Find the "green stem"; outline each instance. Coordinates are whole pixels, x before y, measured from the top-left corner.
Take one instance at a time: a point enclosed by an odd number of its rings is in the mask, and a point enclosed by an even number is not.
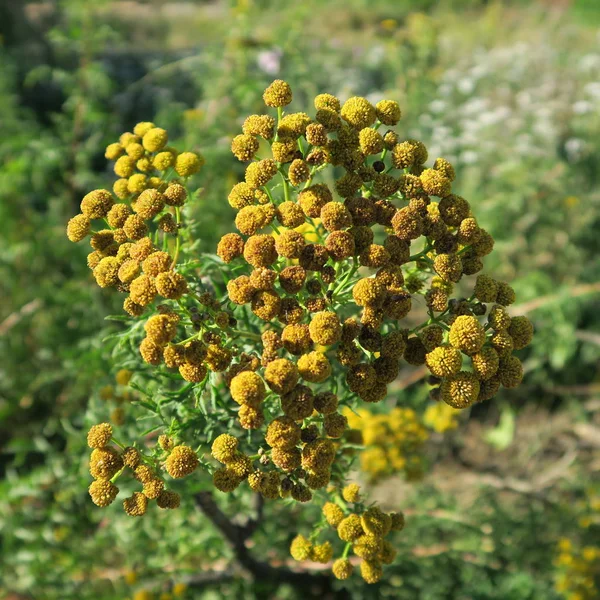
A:
[[[180,250],[180,242],[179,227],[178,229],[176,239],[175,251],[172,263],[172,269],[177,263]],[[181,213],[179,207],[175,207],[176,224],[179,226],[181,222]]]
[[[347,543],[346,544],[343,553],[342,558],[346,559],[347,558],[349,553],[352,546],[353,545],[349,542]]]

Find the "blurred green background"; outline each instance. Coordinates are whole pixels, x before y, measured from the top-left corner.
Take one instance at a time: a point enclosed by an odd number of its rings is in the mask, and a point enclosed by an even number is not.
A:
[[[0,599],[296,598],[294,589],[251,584],[230,567],[227,549],[189,501],[172,514],[153,514],[134,522],[117,510],[99,510],[89,501],[85,430],[91,423],[109,419],[117,404],[104,398],[119,366],[112,363],[105,337],[118,326],[102,319],[119,310],[116,298],[96,287],[84,261],[87,250],[66,241],[65,224],[89,189],[109,186],[113,179],[103,148],[139,121],[151,120],[168,129],[177,146],[202,152],[208,161],[197,181],[203,189],[190,213],[199,251],[213,251],[219,236],[229,230],[233,214],[226,199],[230,186],[243,175],[243,166],[230,155],[229,144],[246,115],[260,110],[262,90],[278,76],[293,85],[296,110],[305,110],[316,93],[398,99],[403,110],[400,134],[425,141],[431,157],[444,156],[457,167],[456,190],[470,201],[480,222],[497,240],[495,252],[486,259],[486,270],[516,287],[519,313],[527,314],[537,328],[534,343],[523,355],[526,375],[523,385],[461,416],[458,427],[447,433],[432,431],[423,451],[424,475],[408,482],[402,473],[388,475],[375,484],[373,498],[394,509],[400,500],[410,523],[399,541],[399,556],[383,584],[368,589],[353,581],[349,597],[419,599],[600,599],[600,7],[595,0],[551,0],[500,2],[484,0],[312,0],[284,3],[271,0],[206,1],[128,0],[0,0]],[[430,403],[419,371],[406,366],[390,402],[422,413]],[[256,538],[257,547],[277,537],[283,548],[294,533],[277,523],[310,520],[306,508],[274,508]],[[124,403],[126,425],[136,432],[136,409]],[[207,569],[218,575],[201,583],[193,578]],[[236,498],[225,500],[226,508],[239,510]]]

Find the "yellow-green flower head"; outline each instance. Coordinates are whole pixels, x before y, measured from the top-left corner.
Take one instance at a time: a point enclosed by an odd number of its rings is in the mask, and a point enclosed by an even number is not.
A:
[[[175,492],[166,490],[162,490],[156,498],[157,502],[157,506],[162,509],[177,509],[180,505],[180,496]]]
[[[247,456],[241,453],[237,453],[232,460],[227,463],[227,469],[233,473],[241,480],[245,479],[252,471],[252,463],[251,459]]]
[[[101,189],[88,193],[83,199],[80,206],[82,212],[89,220],[105,218],[114,203],[112,196],[109,191]]]
[[[105,157],[109,160],[114,161],[124,154],[125,148],[119,143],[112,143],[107,146],[105,152]]]
[[[336,191],[341,198],[350,198],[356,194],[362,185],[362,179],[357,173],[348,172],[340,178],[336,180],[335,185]]]
[[[297,365],[300,376],[306,381],[317,383],[325,381],[331,374],[331,366],[326,356],[320,352],[313,351],[307,354],[303,354],[299,359]]]
[[[244,134],[259,136],[267,140],[271,139],[274,134],[275,121],[274,118],[268,115],[250,115],[245,119],[242,129]]]
[[[167,271],[171,268],[172,260],[169,254],[161,251],[158,251],[151,254],[142,262],[142,268],[145,273],[155,278],[159,273]]]
[[[327,108],[321,108],[316,111],[315,120],[320,124],[328,131],[336,131],[340,130],[342,126],[342,122],[338,112]],[[332,151],[334,139],[328,142],[328,149]]]
[[[466,217],[461,223],[457,232],[456,238],[459,243],[465,246],[470,245],[478,241],[481,236],[481,231],[474,217]]]
[[[391,531],[400,531],[404,529],[405,525],[405,518],[403,512],[392,512],[388,514],[390,514],[391,520]]]
[[[341,580],[345,580],[351,577],[352,573],[353,575],[354,568],[352,564],[348,559],[344,558],[340,558],[333,562],[332,571],[336,579]]]
[[[98,480],[92,482],[88,490],[93,503],[100,507],[105,507],[111,504],[115,499],[119,491],[119,488],[109,481],[105,480]]]
[[[293,230],[286,230],[281,233],[276,240],[276,250],[279,255],[286,258],[299,258],[305,245],[305,241],[302,234]]]
[[[286,394],[281,397],[281,407],[284,414],[295,421],[300,421],[309,417],[312,413],[314,409],[314,396],[310,388],[303,385],[297,385],[292,391]]]
[[[182,206],[185,202],[187,198],[187,192],[184,186],[180,184],[172,182],[169,186],[165,189],[163,194],[165,203],[170,206]]]
[[[144,237],[138,241],[131,246],[129,250],[129,256],[134,260],[140,262],[144,260],[153,253],[156,249],[152,241],[149,237]]]
[[[519,386],[523,378],[523,367],[521,361],[515,356],[501,357],[497,373],[498,378],[502,386],[506,388],[513,388]]]
[[[90,241],[90,245],[96,250],[101,252],[105,255],[110,253],[110,249],[113,245],[115,240],[113,231],[105,229],[93,234]]]
[[[155,279],[155,286],[158,294],[167,299],[180,299],[188,290],[187,282],[184,276],[173,271],[166,271],[158,274]]]
[[[479,381],[474,373],[463,371],[462,371],[443,380],[440,388],[442,400],[454,408],[462,409],[471,405],[477,400],[480,386]]]
[[[384,336],[382,341],[381,354],[384,357],[399,359],[403,356],[406,346],[406,338],[402,331],[393,331]]]
[[[124,178],[128,178],[134,174],[135,168],[136,160],[128,156],[121,156],[115,163],[113,170],[115,174],[119,177]]]
[[[202,364],[194,364],[186,362],[179,366],[179,372],[183,379],[189,382],[196,383],[201,383],[205,378],[207,374],[207,368]]]
[[[170,476],[174,478],[180,478],[191,474],[197,467],[199,463],[196,453],[189,447],[184,445],[180,445],[174,447],[165,462],[165,467]]]
[[[254,162],[249,165],[246,170],[245,177],[246,183],[253,189],[265,186],[274,176],[277,172],[277,165],[275,161],[271,159],[264,159],[257,162]]]
[[[126,204],[122,203],[118,203],[113,205],[107,214],[107,221],[110,227],[115,228],[122,228],[124,225],[127,219],[131,214],[131,208]]]
[[[123,310],[129,314],[130,316],[135,317],[140,316],[144,311],[144,307],[132,301],[130,297],[124,298],[123,306]]]
[[[201,155],[191,152],[183,152],[177,156],[175,163],[175,171],[180,176],[186,178],[198,172],[204,164],[204,159]]]
[[[162,346],[157,344],[149,338],[145,338],[140,344],[139,350],[143,360],[147,363],[155,366],[161,363],[162,359]]]
[[[323,205],[320,211],[320,217],[326,230],[330,232],[348,228],[352,226],[352,216],[345,205],[339,202],[328,202]]]
[[[239,305],[243,305],[251,301],[256,291],[250,284],[249,276],[243,275],[235,279],[231,280],[227,283],[227,290],[229,298],[232,302]]]
[[[161,212],[164,208],[165,204],[165,196],[157,190],[153,189],[147,189],[142,192],[135,203],[134,210],[143,220],[151,219]]]
[[[272,82],[266,89],[263,94],[263,99],[266,105],[270,107],[283,107],[289,104],[292,100],[292,91],[290,86],[287,82],[278,79]]]
[[[482,350],[471,357],[474,371],[481,380],[487,380],[494,376],[498,370],[499,364],[499,357],[497,352],[494,348],[486,346]]]
[[[443,158],[437,158],[434,164],[433,168],[451,182],[455,179],[455,171],[453,167],[450,162]]]
[[[176,157],[173,153],[166,151],[162,151],[155,156],[152,161],[152,166],[156,169],[160,171],[165,171],[172,167],[175,163]]]
[[[309,333],[311,338],[314,343],[326,346],[336,343],[341,339],[342,327],[338,316],[334,312],[328,311],[324,311],[314,314],[309,325]]]
[[[252,160],[252,159],[258,150],[259,146],[259,142],[253,135],[245,134],[240,134],[233,138],[231,145],[231,151],[238,160],[245,162]]]
[[[275,247],[275,239],[270,235],[265,234],[263,235],[253,235],[247,240],[244,249],[244,259],[251,265],[256,268],[261,267],[267,267],[276,262],[278,256]]]
[[[271,447],[285,450],[289,450],[295,447],[300,442],[300,427],[289,417],[284,416],[274,419],[268,426],[265,440]]]
[[[313,123],[306,126],[305,136],[310,145],[317,146],[324,146],[328,143],[327,130],[323,125],[319,123]]]
[[[364,512],[361,516],[361,523],[365,532],[374,536],[380,537],[384,537],[389,533],[392,524],[392,520],[390,516],[382,511],[375,505]]]
[[[416,149],[414,144],[408,141],[395,144],[392,148],[391,157],[393,166],[397,169],[406,169],[412,166],[415,162],[415,151]]]
[[[357,540],[360,536],[364,535],[364,531],[362,527],[360,516],[356,514],[352,514],[344,519],[338,524],[337,531],[339,537],[342,541],[351,542]]]
[[[94,268],[93,273],[97,283],[101,287],[109,287],[117,284],[118,280],[119,260],[115,257],[109,256],[100,260],[97,266]]]
[[[303,190],[298,196],[298,203],[306,216],[312,218],[316,218],[320,216],[321,209],[328,203],[332,201],[333,199],[332,193],[326,184],[315,184]]]
[[[377,382],[377,373],[372,365],[363,363],[358,363],[360,364],[352,365],[348,370],[346,376],[346,382],[350,391],[356,393],[361,394],[374,387]]]
[[[168,134],[166,130],[157,127],[153,127],[145,132],[142,138],[143,147],[150,152],[157,152],[163,149],[168,140]]]
[[[243,371],[233,378],[230,385],[230,390],[233,400],[240,404],[247,404],[257,408],[265,397],[266,391],[264,383],[258,374],[251,371]]]
[[[143,492],[146,497],[150,499],[156,499],[159,495],[164,489],[164,482],[158,478],[154,478],[147,482],[143,484]]]
[[[514,290],[510,285],[505,282],[498,282],[498,292],[496,302],[502,306],[506,307],[514,303],[516,299],[516,296]]]
[[[290,553],[294,560],[301,561],[309,560],[312,555],[313,545],[308,539],[301,535],[298,535],[292,540],[290,548]]]
[[[327,93],[323,93],[316,96],[314,100],[314,106],[316,110],[326,109],[331,110],[335,112],[339,112],[341,108],[341,104],[338,98],[332,95]]]
[[[310,167],[304,160],[300,159],[294,159],[290,165],[288,172],[288,176],[291,184],[297,186],[305,182],[309,179],[310,175]]]
[[[148,231],[148,228],[143,219],[140,215],[134,214],[136,215],[130,215],[126,220],[123,226],[123,229],[125,233],[130,240],[139,240],[144,237],[145,237]]]
[[[532,340],[534,331],[533,326],[529,319],[524,316],[518,316],[512,318],[508,329],[508,333],[513,340],[513,346],[515,350],[520,350],[526,347]]]
[[[376,244],[371,244],[359,254],[359,261],[361,265],[371,268],[378,268],[383,267],[390,262],[390,254],[383,246]]]
[[[492,399],[496,395],[499,390],[500,386],[500,382],[498,377],[494,375],[491,379],[482,381],[480,383],[480,391],[476,402],[481,402]]]
[[[244,182],[240,182],[234,186],[229,194],[228,199],[229,204],[234,208],[238,210],[255,203],[254,188]]]
[[[376,173],[373,178],[373,193],[382,198],[388,198],[394,195],[398,190],[400,185],[399,180],[389,174],[384,173],[378,174]],[[395,212],[393,204],[389,203],[385,204],[381,202],[376,205],[378,209],[378,222],[389,226]]]
[[[260,429],[263,425],[265,421],[265,417],[260,409],[243,404],[238,412],[238,417],[241,426],[245,429]]]
[[[243,255],[244,241],[242,237],[235,233],[230,233],[223,236],[220,240],[217,247],[217,254],[226,264],[237,258]]]
[[[177,368],[182,365],[185,361],[185,350],[182,345],[168,344],[163,351],[163,358],[166,365],[170,368]]]
[[[110,447],[105,447],[101,448],[95,448],[92,452],[90,458],[90,474],[96,479],[110,479],[122,468],[123,464],[122,459],[116,450]]]
[[[278,127],[277,131],[279,138],[289,138],[296,139],[305,135],[307,126],[313,122],[308,115],[300,112],[301,113],[292,113],[284,116],[281,120]]]
[[[363,278],[356,283],[352,291],[354,301],[359,306],[376,308],[381,307],[386,297],[387,293],[386,287],[379,279],[373,278]]]
[[[360,573],[363,580],[368,584],[373,584],[379,582],[383,576],[383,572],[381,564],[378,560],[362,560],[360,564]]]
[[[136,163],[136,167],[140,172],[145,173],[150,173],[153,169],[153,164],[149,157],[143,156],[142,158],[138,159]],[[163,183],[158,177],[150,177],[148,180],[148,187],[151,187],[157,189],[167,186],[166,182]]]
[[[121,178],[115,181],[113,185],[113,191],[116,197],[123,200],[129,197],[128,184],[128,179]]]
[[[360,130],[359,135],[359,143],[361,152],[366,155],[373,155],[382,152],[384,145],[382,136],[375,130],[369,127]]]
[[[255,235],[256,233],[267,225],[267,216],[262,206],[246,206],[241,208],[235,219],[235,223],[236,227],[242,234],[250,236]]]
[[[459,372],[462,366],[462,355],[459,349],[449,345],[443,345],[435,348],[425,356],[426,365],[434,376],[439,377],[447,377],[455,374]]]
[[[312,498],[312,493],[308,487],[302,484],[294,484],[291,490],[291,495],[293,499],[299,502],[309,502]]]
[[[132,143],[137,143],[141,142],[141,137],[130,132],[124,132],[119,138],[119,143],[125,148]]]
[[[134,477],[143,484],[148,482],[157,477],[154,472],[151,468],[144,464],[141,464],[135,468],[134,473]]]
[[[127,498],[123,501],[123,505],[125,513],[130,516],[142,516],[146,513],[148,501],[148,498],[142,493],[138,492],[134,492],[131,497]]]
[[[474,288],[474,294],[477,299],[482,302],[487,303],[495,302],[498,290],[498,283],[491,277],[485,274],[481,274],[477,276]]]
[[[328,439],[318,439],[305,445],[302,451],[302,467],[311,471],[319,473],[329,469],[335,458],[335,447],[332,441]]]
[[[112,426],[108,423],[102,423],[97,425],[92,426],[89,431],[87,437],[87,443],[90,448],[101,448],[107,445],[112,436]]]
[[[141,458],[140,452],[135,448],[130,446],[130,447],[125,448],[122,454],[122,458],[124,465],[132,469],[134,469],[139,465]]]
[[[382,544],[383,540],[382,537],[368,533],[366,533],[354,541],[353,552],[360,557],[367,560],[372,560],[377,558],[382,549]]]
[[[480,351],[485,341],[485,332],[482,326],[474,316],[468,315],[462,315],[457,317],[451,326],[449,334],[449,341],[451,345],[457,348],[466,354],[471,355]]]
[[[431,352],[433,349],[442,344],[444,334],[444,330],[438,325],[433,324],[424,328],[420,331],[419,336],[425,347],[428,352]]]
[[[311,559],[315,562],[323,564],[327,563],[332,559],[333,555],[333,548],[330,542],[328,540],[322,544],[318,544],[313,546],[311,554]]]
[[[464,219],[468,217],[470,213],[470,204],[463,198],[454,194],[450,194],[442,198],[438,205],[440,215],[446,224],[453,227],[458,227]]]
[[[392,226],[396,235],[402,240],[411,240],[416,239],[423,233],[424,227],[423,219],[419,213],[409,207],[405,207],[397,210],[392,220]]]
[[[229,366],[233,357],[231,350],[212,343],[208,345],[206,355],[206,363],[212,372],[224,372]]]
[[[277,207],[277,218],[282,226],[292,228],[297,227],[305,222],[305,217],[301,207],[297,204],[290,201],[285,201]]]
[[[144,147],[140,144],[136,143],[132,143],[127,146],[126,151],[127,155],[131,158],[136,161],[140,160],[145,154]]]
[[[67,225],[67,237],[72,242],[78,242],[84,239],[90,232],[91,226],[90,219],[83,214],[79,214],[70,219]]]
[[[150,122],[139,122],[134,126],[133,132],[136,136],[143,137],[147,132],[156,127],[154,123]]]
[[[135,174],[128,178],[128,192],[135,195],[139,194],[145,190],[147,186],[147,179],[145,175],[141,174]]]
[[[326,520],[331,527],[337,528],[340,523],[344,517],[344,513],[338,505],[331,502],[328,502],[323,505],[322,512]]]
[[[358,130],[371,126],[376,120],[376,111],[369,101],[362,97],[355,96],[347,100],[343,105],[341,109],[341,115],[343,119],[353,127]]]
[[[497,304],[492,307],[488,315],[488,322],[492,329],[496,331],[507,331],[510,326],[511,322],[511,318],[507,310],[501,305]]]
[[[399,121],[401,117],[401,111],[397,102],[390,100],[381,100],[376,105],[376,116],[382,124],[389,126],[395,126]]]
[[[356,250],[355,238],[351,233],[344,231],[332,231],[325,241],[325,246],[331,258],[335,261],[340,261],[354,255]]]
[[[333,412],[335,413],[326,414],[324,418],[323,425],[325,433],[329,438],[339,438],[343,435],[347,428],[348,421],[346,416]]]
[[[278,162],[283,164],[293,161],[297,154],[298,149],[295,139],[288,137],[281,137],[279,140],[274,142],[271,147],[273,158]]]
[[[283,329],[282,336],[283,344],[287,351],[294,355],[298,356],[309,350],[312,344],[310,336],[309,327],[304,324],[289,324]]]
[[[149,318],[144,327],[148,338],[155,342],[158,345],[164,346],[175,337],[177,330],[177,325],[178,319],[173,317],[173,315],[159,314]]]
[[[443,280],[456,283],[460,280],[463,271],[461,258],[457,255],[452,253],[446,254],[439,254],[434,258],[433,267],[436,272]]]
[[[441,172],[434,169],[426,169],[421,173],[420,177],[423,189],[428,194],[442,198],[449,195],[451,191],[451,182]]]

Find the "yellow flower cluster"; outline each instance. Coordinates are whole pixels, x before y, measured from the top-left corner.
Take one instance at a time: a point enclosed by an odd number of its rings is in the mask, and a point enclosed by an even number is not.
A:
[[[134,478],[142,484],[142,491],[134,493],[123,501],[124,511],[130,516],[143,516],[146,512],[149,500],[155,500],[160,509],[173,509],[180,506],[180,495],[165,488],[164,480],[158,475],[156,462],[145,456],[136,448],[131,446],[118,450],[109,444],[114,439],[111,424],[103,423],[90,428],[87,438],[88,445],[92,450],[89,468],[94,480],[89,487],[89,493],[93,502],[98,506],[105,507],[111,504],[117,497],[120,489],[114,484],[127,468],[131,471]],[[196,469],[199,463],[196,453],[186,445],[175,446],[167,436],[160,436],[159,445],[163,450],[164,468],[171,477],[180,478],[190,474]]]
[[[373,481],[394,473],[403,472],[408,480],[415,480],[421,477],[423,469],[423,446],[429,435],[414,410],[407,408],[395,408],[388,414],[378,414],[366,409],[360,409],[355,412],[347,408],[343,413],[347,416],[349,427],[360,432],[365,449],[360,453],[360,468]]]
[[[430,405],[425,411],[423,415],[423,424],[427,427],[438,433],[443,433],[458,428],[458,418],[460,411],[442,402],[438,402],[438,403]]]
[[[391,531],[401,531],[404,527],[404,515],[400,513],[385,513],[376,506],[365,507],[361,500],[359,486],[351,484],[342,490],[342,495],[336,503],[328,502],[322,508],[323,516],[328,526],[335,530],[337,538],[346,544],[342,556],[333,561],[331,566],[334,576],[341,580],[349,579],[354,571],[354,561],[347,557],[351,550],[358,559],[360,574],[364,581],[370,584],[376,583],[383,577],[383,565],[391,564],[395,559],[396,551],[386,537]],[[334,550],[332,543],[328,541],[317,545],[315,534],[310,539],[298,534],[291,543],[290,552],[293,558],[298,561],[309,560],[320,563],[328,563],[333,560]]]
[[[561,538],[558,544],[558,553],[554,564],[560,569],[555,585],[556,591],[564,595],[567,600],[592,600],[598,598],[600,594],[598,583],[600,579],[600,546],[585,546],[577,549],[568,538]]]
[[[266,498],[292,498],[300,503],[310,501],[314,491],[343,480],[343,458],[349,425],[360,430],[367,447],[361,459],[364,469],[374,477],[402,468],[410,479],[421,473],[420,448],[429,434],[411,409],[396,408],[387,417],[359,409],[360,425],[348,408],[358,401],[381,403],[404,365],[428,365],[435,386],[431,394],[445,403],[431,408],[427,418],[437,432],[455,427],[455,410],[492,398],[500,387],[516,387],[524,376],[520,360],[511,353],[527,346],[534,331],[526,317],[510,316],[506,308],[516,300],[512,287],[481,273],[483,257],[491,252],[495,241],[478,223],[467,200],[451,192],[455,171],[448,161],[439,157],[428,167],[427,147],[416,139],[403,139],[392,129],[402,116],[398,103],[388,99],[374,104],[359,96],[343,102],[329,93],[316,96],[312,113],[286,111],[294,97],[288,83],[277,79],[264,91],[265,114],[249,115],[231,142],[232,155],[246,164],[244,180],[232,186],[227,200],[236,213],[235,230],[223,236],[216,249],[227,282],[225,299],[193,291],[197,281],[190,269],[178,272],[182,208],[188,197],[185,181],[203,165],[200,156],[168,147],[168,133],[152,123],[140,123],[105,150],[119,179],[111,190],[94,190],[81,201],[81,213],[69,221],[66,234],[74,242],[91,235],[88,263],[98,284],[127,294],[123,308],[132,316],[144,315],[145,337],[139,346],[142,360],[226,397],[236,411],[240,429],[261,430],[258,436],[239,436],[234,430],[214,438],[211,456],[222,465],[211,470],[215,488],[228,493],[243,483]],[[363,578],[372,583],[380,578],[381,566],[392,555],[380,531],[393,529],[387,516],[364,509],[343,518],[358,520],[357,537],[348,540],[360,558]],[[125,458],[103,444],[94,496],[104,505],[114,500],[113,479]],[[190,474],[199,462],[190,447],[162,442],[165,469],[175,478]],[[327,545],[306,549],[301,539],[294,553],[325,562],[331,557]],[[409,330],[403,326],[415,303],[428,308],[427,321]],[[458,282],[478,273],[470,298],[450,299]],[[144,490],[127,501],[132,515],[157,490]],[[351,565],[345,554],[333,569],[341,579]],[[102,439],[101,429],[92,438]],[[236,328],[243,321],[246,332]]]

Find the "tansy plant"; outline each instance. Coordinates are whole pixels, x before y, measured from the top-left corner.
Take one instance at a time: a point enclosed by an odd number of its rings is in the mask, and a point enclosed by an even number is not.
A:
[[[246,163],[245,180],[234,185],[227,199],[236,212],[235,231],[222,236],[214,256],[194,256],[185,225],[185,205],[191,197],[188,179],[204,165],[201,156],[169,147],[167,130],[142,122],[105,150],[118,178],[111,190],[93,190],[81,201],[81,213],[69,220],[67,237],[77,243],[89,236],[92,249],[87,262],[98,284],[123,294],[131,340],[136,338],[144,368],[135,369],[134,381],[157,380],[164,401],[139,403],[154,412],[163,429],[155,449],[135,440],[120,441],[107,423],[94,426],[89,433],[92,501],[103,507],[117,498],[119,479],[133,475],[141,487],[122,503],[128,515],[142,516],[153,499],[159,508],[177,508],[181,498],[164,487],[169,478],[210,476],[219,493],[239,490],[270,501],[323,502],[323,518],[311,535],[295,537],[290,549],[294,559],[330,563],[337,579],[347,579],[357,563],[363,580],[376,583],[396,553],[385,536],[404,527],[402,513],[388,514],[365,502],[354,485],[344,487],[353,447],[346,415],[362,404],[383,402],[404,365],[426,365],[431,373],[431,397],[459,410],[492,398],[501,387],[512,388],[520,384],[524,369],[513,351],[523,349],[532,339],[532,326],[525,317],[508,314],[516,294],[508,284],[483,273],[482,258],[493,250],[494,240],[478,223],[467,200],[452,193],[454,167],[441,157],[428,168],[428,153],[422,141],[402,139],[393,129],[402,117],[398,103],[387,99],[373,105],[363,97],[352,97],[343,104],[331,94],[316,95],[313,114],[283,111],[293,100],[289,84],[277,79],[263,92],[268,114],[250,115],[230,146],[235,157]],[[215,502],[203,492],[198,503],[229,538]],[[462,294],[451,297],[460,281]],[[425,319],[414,325],[419,310]]]

